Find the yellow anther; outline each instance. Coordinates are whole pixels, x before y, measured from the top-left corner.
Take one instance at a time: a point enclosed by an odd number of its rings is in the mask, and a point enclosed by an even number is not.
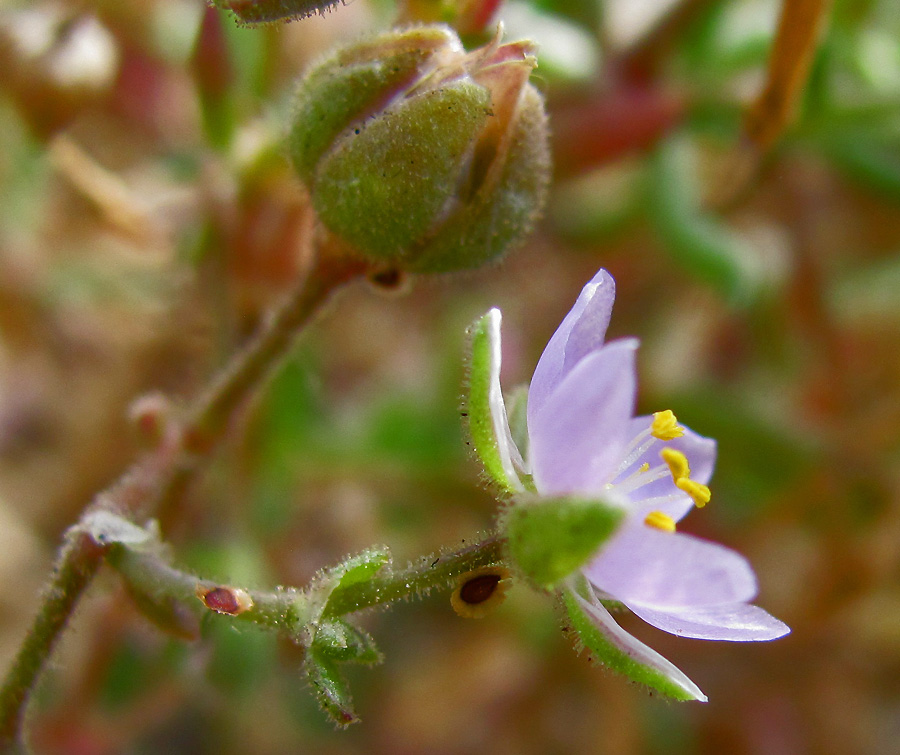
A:
[[[686,477],[675,480],[676,486],[690,496],[698,508],[702,508],[708,503],[711,498],[711,491],[707,486],[696,482]]]
[[[663,448],[660,454],[663,460],[667,465],[672,475],[673,479],[676,483],[683,478],[689,478],[690,474],[690,470],[687,458],[682,452],[671,448]]]
[[[669,441],[682,436],[684,432],[684,428],[677,424],[677,418],[671,410],[665,410],[653,414],[653,420],[651,426],[651,435],[656,438],[665,441]]]
[[[638,473],[643,473],[649,471],[650,467],[649,463],[645,462],[637,469]]]
[[[648,526],[667,532],[676,532],[676,524],[672,517],[660,511],[653,511],[647,515],[644,521]]]

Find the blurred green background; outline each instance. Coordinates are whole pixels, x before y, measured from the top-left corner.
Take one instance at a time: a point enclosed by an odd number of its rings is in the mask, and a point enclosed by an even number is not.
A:
[[[557,169],[545,218],[529,242],[498,266],[463,275],[415,280],[408,294],[389,296],[361,283],[342,293],[304,337],[268,391],[246,413],[164,530],[179,564],[210,577],[250,586],[303,585],[321,568],[374,543],[388,544],[397,564],[476,537],[492,525],[496,505],[467,454],[458,414],[466,325],[493,305],[504,312],[504,384],[527,382],[541,350],[585,282],[603,265],[615,275],[619,293],[610,334],[639,336],[640,410],[673,409],[687,425],[720,441],[713,504],[686,520],[683,528],[746,553],[760,575],[760,605],[793,627],[791,636],[768,644],[730,644],[677,639],[624,617],[623,624],[682,668],[710,696],[709,704],[669,704],[579,658],[561,633],[551,600],[518,585],[495,614],[478,621],[457,618],[444,594],[361,618],[387,655],[384,666],[349,669],[362,724],[337,733],[317,710],[299,671],[300,655],[288,642],[209,616],[192,644],[167,638],[144,621],[110,572],[94,584],[40,689],[29,723],[36,749],[48,753],[640,753],[891,753],[900,747],[900,56],[900,9],[895,0],[835,0],[795,119],[774,151],[760,158],[741,131],[742,116],[763,86],[780,4],[753,0],[541,0],[502,8],[509,36],[535,36],[542,46],[534,81],[547,96]],[[126,416],[134,398],[153,389],[188,400],[249,335],[304,268],[314,221],[279,145],[294,78],[333,44],[389,24],[394,5],[358,0],[295,23],[248,30],[197,0],[42,2],[0,5],[0,201],[0,657],[8,663],[30,621],[61,534],[95,492],[112,482],[140,448]]]

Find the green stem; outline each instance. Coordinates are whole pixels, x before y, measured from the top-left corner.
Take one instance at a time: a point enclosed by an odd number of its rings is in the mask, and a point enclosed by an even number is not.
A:
[[[114,486],[100,494],[85,512],[98,509],[124,513],[139,521],[154,514],[170,512],[181,490],[227,429],[229,421],[246,399],[257,391],[290,348],[297,335],[336,288],[365,272],[365,264],[321,249],[313,267],[302,284],[275,315],[267,327],[232,363],[198,402],[183,427],[167,434],[158,447],[133,466]],[[61,552],[53,581],[44,596],[36,618],[0,688],[0,753],[21,746],[21,729],[28,698],[70,616],[103,560],[104,551],[90,540],[76,524],[70,531],[69,543]]]
[[[453,553],[434,558],[430,556],[421,558],[416,564],[400,571],[385,570],[387,574],[344,587],[338,586],[328,597],[323,617],[337,617],[367,608],[425,595],[435,589],[446,588],[456,577],[481,567],[496,565],[503,561],[502,541],[494,536]],[[223,586],[177,569],[164,562],[156,553],[116,545],[111,548],[108,558],[111,565],[119,571],[131,586],[158,602],[168,599],[199,607],[198,590],[208,590]],[[228,586],[229,590],[245,592],[252,600],[252,607],[235,614],[233,618],[293,634],[301,628],[302,602],[309,593],[296,588],[283,588],[273,592]]]
[[[231,419],[248,397],[254,395],[288,353],[298,335],[335,289],[368,271],[366,263],[354,258],[322,251],[305,280],[292,294],[259,334],[244,351],[236,355],[190,412],[183,428],[184,457],[162,484],[155,514],[164,523],[196,468],[198,457],[204,457],[224,434]]]
[[[234,411],[273,370],[288,353],[297,335],[334,290],[345,283],[364,274],[368,269],[367,263],[360,259],[329,254],[321,254],[303,283],[290,297],[248,348],[233,359],[231,365],[219,377],[191,414],[187,432],[196,439],[200,436],[215,437],[219,435]]]
[[[54,578],[45,592],[42,605],[30,632],[21,646],[0,692],[0,753],[14,752],[21,748],[20,735],[27,700],[45,663],[69,619],[80,596],[95,574],[103,560],[103,549],[84,534],[78,533],[70,538],[61,555]]]
[[[406,569],[376,576],[371,580],[357,583],[335,590],[330,597],[326,612],[326,616],[338,616],[371,607],[427,594],[433,589],[446,587],[454,581],[456,577],[481,567],[496,565],[503,561],[503,542],[496,535],[450,554],[443,555],[438,558],[425,557]]]
[[[123,576],[130,586],[160,603],[167,598],[188,606],[194,605],[199,608],[202,604],[198,592],[224,586],[219,583],[200,578],[188,572],[179,570],[166,563],[155,553],[131,549],[122,545],[117,545],[110,549],[108,561]],[[249,595],[253,606],[233,616],[243,621],[248,621],[271,629],[292,630],[297,622],[296,601],[301,597],[298,590],[291,588],[268,591],[252,590],[228,586],[232,590],[239,590]]]

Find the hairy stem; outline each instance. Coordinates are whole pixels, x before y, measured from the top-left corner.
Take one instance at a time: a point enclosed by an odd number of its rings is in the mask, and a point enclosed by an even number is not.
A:
[[[310,592],[295,588],[281,588],[269,591],[230,586],[226,587],[173,567],[164,561],[156,552],[133,549],[123,545],[113,545],[108,560],[133,587],[157,601],[168,599],[200,607],[199,592],[221,588],[248,595],[252,601],[251,606],[233,614],[232,618],[291,633],[300,630]],[[494,536],[455,552],[437,557],[424,557],[406,569],[395,571],[386,566],[385,574],[344,587],[338,586],[327,598],[323,617],[337,617],[371,607],[422,596],[435,589],[446,588],[456,577],[472,570],[501,563],[503,559],[502,541]]]
[[[289,349],[297,335],[336,288],[365,272],[364,263],[338,255],[320,254],[307,277],[279,310],[259,336],[239,354],[188,414],[187,422],[167,433],[158,447],[139,461],[112,487],[98,496],[84,513],[103,509],[126,515],[137,520],[172,509],[179,491],[226,431],[231,418],[248,397],[253,396]],[[20,740],[25,707],[36,682],[81,596],[102,562],[105,550],[92,541],[76,524],[70,531],[56,566],[55,576],[44,596],[36,618],[0,688],[0,752],[12,751]]]
[[[326,610],[326,615],[339,616],[366,608],[426,594],[433,589],[446,587],[457,577],[467,572],[481,567],[499,564],[503,561],[503,543],[498,537],[494,536],[455,552],[432,559],[427,557],[403,570],[386,570],[386,574],[336,590],[331,597]]]
[[[69,539],[64,549],[55,575],[44,595],[43,604],[31,630],[22,644],[0,692],[0,752],[16,752],[27,700],[37,678],[74,609],[79,597],[102,563],[103,549],[85,535],[78,534]]]
[[[288,353],[296,337],[335,289],[366,272],[366,264],[359,260],[338,255],[324,254],[319,256],[314,267],[303,283],[289,298],[246,349],[235,356],[189,413],[182,430],[184,454],[160,488],[159,499],[152,512],[164,523],[170,515],[199,460],[205,457],[226,431],[230,420],[245,401],[254,394]]]
[[[156,553],[133,550],[123,545],[116,545],[111,548],[108,558],[110,563],[125,579],[131,587],[159,602],[168,599],[187,605],[200,607],[202,592],[225,587],[220,584],[173,567]],[[233,617],[269,628],[291,630],[297,622],[296,602],[300,594],[299,590],[292,588],[282,588],[272,591],[252,590],[227,585],[224,589],[249,595],[253,605],[234,613]]]

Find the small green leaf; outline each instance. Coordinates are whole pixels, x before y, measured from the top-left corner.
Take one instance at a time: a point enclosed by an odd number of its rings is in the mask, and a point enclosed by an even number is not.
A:
[[[360,721],[353,707],[352,698],[346,681],[336,663],[320,650],[310,648],[306,655],[305,671],[317,701],[321,708],[337,726],[343,728]]]
[[[344,620],[340,619],[330,619],[322,621],[318,626],[313,644],[314,650],[335,661],[365,664],[376,664],[382,661],[383,657],[371,636]]]
[[[335,589],[345,588],[360,582],[367,581],[377,574],[381,569],[391,561],[390,550],[384,546],[373,546],[357,554],[349,557],[339,565],[328,570],[328,574],[338,579]]]
[[[549,589],[586,563],[613,534],[624,517],[624,510],[605,501],[574,498],[554,498],[519,501],[508,509],[501,524],[506,532],[510,554],[523,573],[540,587]]]
[[[358,554],[349,557],[337,565],[319,573],[310,586],[297,601],[295,608],[300,619],[301,632],[296,639],[303,645],[309,645],[314,640],[316,629],[322,616],[328,614],[329,603],[335,598],[341,596],[344,591],[352,586],[372,580],[391,560],[389,549],[383,546],[373,546]]]

